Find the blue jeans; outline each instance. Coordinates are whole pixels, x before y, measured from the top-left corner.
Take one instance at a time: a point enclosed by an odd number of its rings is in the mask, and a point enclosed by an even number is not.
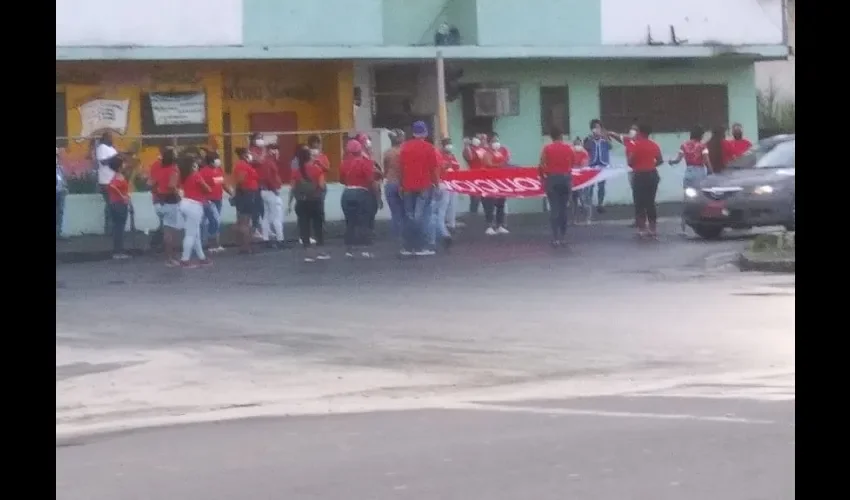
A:
[[[56,193],[56,237],[58,238],[62,236],[62,232],[64,216],[65,202],[66,194],[62,191]]]
[[[402,197],[399,193],[399,187],[398,183],[386,183],[384,187],[386,201],[391,215],[391,225],[394,236],[401,236],[402,234],[404,222],[404,202]]]
[[[436,246],[437,237],[444,238],[450,238],[451,234],[448,228],[447,221],[447,215],[454,199],[453,194],[444,188],[441,188],[434,191],[432,207],[432,216],[429,223],[428,234],[428,244],[432,247]]]
[[[107,206],[110,212],[110,221],[112,224],[111,233],[113,240],[113,249],[114,253],[122,253],[124,250],[124,239],[125,227],[129,212],[128,205],[124,203],[111,203]]]
[[[564,239],[568,223],[568,207],[571,195],[571,176],[562,174],[554,174],[546,176],[544,183],[550,210],[550,225],[554,241],[561,241]]]
[[[606,181],[602,181],[597,184],[598,188],[597,189],[597,206],[603,206],[606,193]],[[591,191],[592,194],[592,188]]]
[[[104,203],[104,235],[110,235],[112,231],[111,214],[110,204],[108,190],[108,185],[99,185],[99,189],[103,199]]]
[[[405,217],[403,231],[403,249],[409,251],[419,251],[424,250],[428,239],[428,228],[432,215],[432,207],[433,189],[429,188],[425,190],[413,192],[404,192],[403,196]]]
[[[210,201],[204,204],[204,216],[201,228],[202,242],[206,243],[209,238],[218,236],[220,231],[220,224],[222,204],[222,200],[216,200],[214,201]]]
[[[366,189],[350,188],[346,188],[341,195],[341,206],[345,219],[345,224],[344,243],[349,250],[356,246],[367,246],[372,244],[372,230],[370,226],[370,222],[373,218],[374,195]]]

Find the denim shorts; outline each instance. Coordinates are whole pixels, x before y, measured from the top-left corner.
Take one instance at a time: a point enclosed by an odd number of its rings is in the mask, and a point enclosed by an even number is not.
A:
[[[706,167],[696,166],[686,166],[686,167],[683,179],[683,188],[696,188],[707,175],[707,171]]]
[[[155,209],[158,217],[162,220],[163,226],[179,230],[182,229],[182,216],[179,208],[179,204],[156,204]]]

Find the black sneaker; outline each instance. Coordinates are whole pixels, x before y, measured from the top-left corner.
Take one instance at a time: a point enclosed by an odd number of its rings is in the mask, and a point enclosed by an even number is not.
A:
[[[452,246],[453,242],[453,238],[449,237],[447,237],[443,239],[442,243],[445,249],[448,250]]]
[[[606,213],[605,212],[605,208],[603,206],[599,205],[596,209],[597,213],[602,214]]]

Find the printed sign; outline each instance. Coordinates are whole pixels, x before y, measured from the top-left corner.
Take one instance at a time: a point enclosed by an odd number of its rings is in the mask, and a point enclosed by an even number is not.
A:
[[[168,94],[154,93],[149,94],[154,123],[156,126],[198,124],[206,123],[206,110],[205,93]]]
[[[453,171],[442,174],[442,180],[447,190],[462,194],[484,197],[515,198],[545,196],[545,189],[536,167],[522,167],[516,168],[484,169]],[[627,168],[608,167],[603,169],[593,168],[578,168],[572,170],[572,190],[578,190],[627,173]]]
[[[109,129],[117,132],[123,135],[127,130],[130,100],[122,100],[96,99],[83,104],[78,108],[81,116],[81,135],[85,137],[91,137],[99,132]]]

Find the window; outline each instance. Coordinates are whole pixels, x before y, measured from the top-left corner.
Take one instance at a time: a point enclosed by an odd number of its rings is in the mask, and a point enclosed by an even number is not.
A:
[[[193,118],[193,121],[202,121],[202,123],[195,123],[162,125],[157,125],[154,119],[154,114],[150,93],[141,93],[141,126],[143,135],[166,135],[189,134],[200,134],[197,136],[177,139],[176,145],[182,146],[189,145],[202,145],[207,143],[208,126],[204,99],[203,117],[199,119]],[[173,100],[175,104],[168,110],[171,114],[184,113],[197,113],[198,109],[189,109],[190,104],[186,106],[187,110],[179,110],[179,101],[191,101],[192,98],[204,94],[199,92],[163,92],[155,94],[164,98]],[[175,145],[173,138],[145,138],[142,142],[143,146]]]
[[[67,147],[68,143],[67,134],[68,136],[67,121],[66,97],[64,92],[56,92],[56,147]]]
[[[777,145],[756,162],[755,168],[795,168],[795,140],[790,140]]]
[[[568,88],[564,86],[557,87],[540,87],[540,101],[541,135],[548,135],[555,125],[562,130],[565,135],[569,136],[569,105]]]
[[[600,87],[600,117],[607,129],[617,131],[626,131],[635,120],[646,122],[658,133],[682,132],[689,130],[695,125],[701,125],[707,128],[715,126],[726,126],[728,122],[728,94],[726,85],[666,85],[662,86],[634,86]]]

